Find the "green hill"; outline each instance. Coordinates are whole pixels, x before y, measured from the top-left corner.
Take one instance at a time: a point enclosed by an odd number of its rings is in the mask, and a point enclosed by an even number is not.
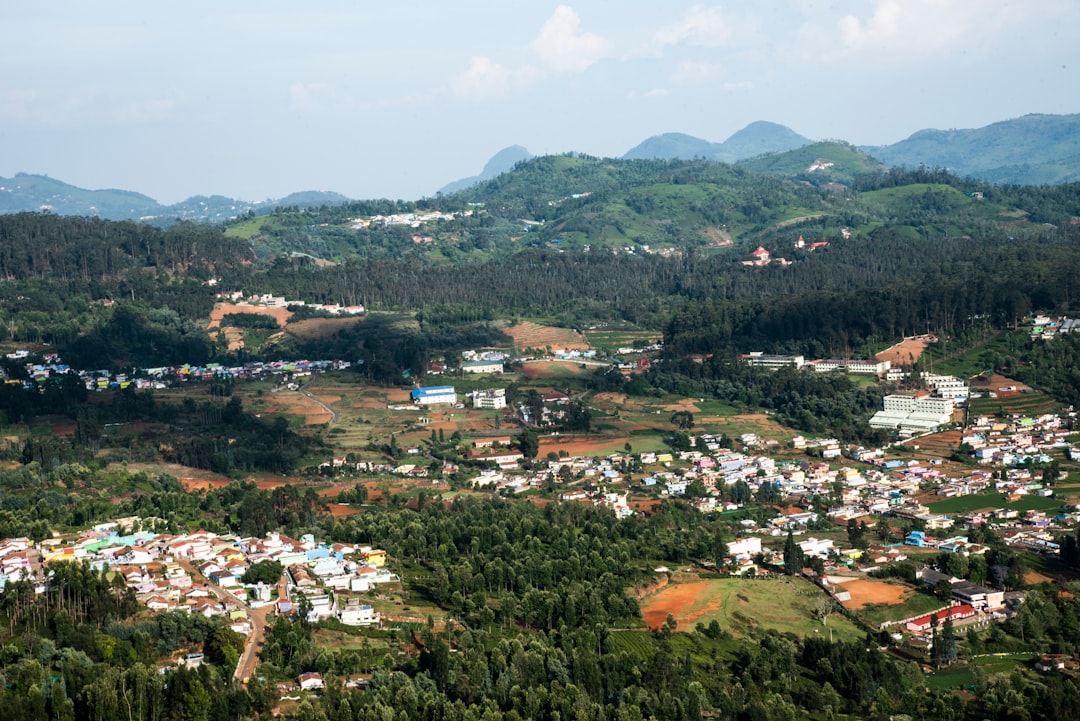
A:
[[[819,186],[831,183],[848,184],[858,175],[880,171],[885,167],[878,161],[851,145],[836,140],[815,143],[785,152],[772,154],[741,161],[739,165],[754,172],[807,182]]]
[[[996,183],[1023,184],[1056,184],[1080,180],[1080,114],[1064,115],[1033,114],[976,129],[952,130],[923,130],[894,145],[862,148],[890,166],[905,165],[911,167],[922,165],[947,168],[954,174],[973,177]]]

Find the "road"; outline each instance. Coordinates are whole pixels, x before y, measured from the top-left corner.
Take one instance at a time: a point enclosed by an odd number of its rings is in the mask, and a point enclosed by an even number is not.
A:
[[[252,630],[249,634],[235,672],[233,678],[241,682],[253,677],[258,661],[258,655],[264,642],[268,615],[275,605],[271,603],[256,609],[249,609],[248,615],[252,625]],[[278,583],[278,599],[288,599],[288,580],[284,572]]]
[[[307,389],[315,385],[320,378],[316,372],[309,383],[304,386],[299,387],[299,392],[306,397],[316,403],[329,413],[331,417],[329,424],[336,424],[338,420],[338,413],[330,406],[318,398],[312,395]]]
[[[222,602],[238,604],[244,608],[252,626],[252,631],[247,636],[244,648],[233,676],[234,679],[241,681],[252,676],[258,661],[258,654],[264,640],[268,614],[274,608],[274,604],[270,603],[253,610],[243,598],[234,595],[203,576],[207,588]],[[288,599],[288,578],[284,572],[278,583],[278,599]],[[179,560],[179,564],[194,579],[203,575],[189,562]]]

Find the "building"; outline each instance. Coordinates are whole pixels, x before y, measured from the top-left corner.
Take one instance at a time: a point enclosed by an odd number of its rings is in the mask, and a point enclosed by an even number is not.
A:
[[[451,404],[455,404],[457,400],[456,392],[453,386],[434,386],[432,387],[424,387],[413,389],[410,395],[412,402],[418,405],[429,405],[446,403]]]
[[[461,367],[463,373],[503,373],[503,365],[502,360],[476,360],[463,362]]]
[[[931,614],[914,619],[906,624],[907,630],[917,633],[925,633],[933,628],[935,617],[939,626],[950,616],[954,622],[960,620],[972,617],[977,615],[977,611],[969,605],[962,604],[953,606]]]
[[[505,389],[499,388],[491,389],[479,389],[467,395],[471,402],[472,407],[478,409],[502,409],[507,407],[505,393]]]
[[[924,393],[915,395],[905,395],[897,394],[885,396],[883,400],[883,410],[875,414],[869,421],[870,427],[898,430],[901,435],[914,435],[920,433],[929,433],[950,422],[955,402],[950,398],[934,398]]]
[[[742,360],[749,365],[774,369],[791,366],[800,369],[805,365],[805,357],[801,355],[792,356],[784,355],[768,355],[762,352],[758,351],[742,355]]]
[[[760,554],[762,552],[761,537],[754,537],[742,538],[726,543],[728,552],[731,556],[750,555]]]
[[[324,689],[324,684],[323,679],[320,674],[313,672],[299,674],[298,680],[301,690]]]
[[[879,361],[875,359],[868,360],[856,359],[820,359],[807,362],[806,366],[815,372],[823,373],[837,371],[855,374],[882,375],[891,368],[891,361]]]

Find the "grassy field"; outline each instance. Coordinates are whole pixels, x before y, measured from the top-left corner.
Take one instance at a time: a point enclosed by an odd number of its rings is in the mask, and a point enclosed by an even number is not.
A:
[[[1021,652],[977,657],[967,665],[945,669],[926,676],[927,687],[934,689],[951,689],[964,688],[975,684],[977,680],[976,671],[980,677],[1011,674],[1015,669],[1028,667],[1037,655],[1029,652]]]
[[[641,605],[646,618],[672,613],[682,626],[693,628],[698,622],[706,626],[715,619],[723,629],[735,636],[744,636],[761,631],[792,633],[801,636],[828,634],[838,640],[855,640],[863,637],[863,631],[845,617],[835,612],[826,625],[814,617],[814,609],[825,594],[818,587],[803,579],[750,580],[730,578],[717,578],[695,584],[681,584],[665,588]],[[679,586],[694,586],[689,594],[683,593]]]
[[[1018,501],[1010,503],[1006,501],[1006,497],[1003,493],[994,492],[981,494],[955,497],[927,504],[932,513],[950,514],[963,513],[985,509],[1002,508],[1007,507],[1022,511],[1033,510],[1053,510],[1061,507],[1061,501],[1052,497],[1048,498],[1036,496],[1024,496]]]
[[[894,605],[869,605],[858,611],[858,615],[864,620],[875,625],[887,622],[896,621],[911,617],[929,613],[941,608],[945,605],[937,598],[929,594],[914,592],[903,603]]]
[[[986,397],[974,398],[969,401],[971,416],[983,415],[992,416],[1000,414],[1015,414],[1031,416],[1060,411],[1062,404],[1052,397],[1040,392],[1035,391],[1026,393],[995,398]]]

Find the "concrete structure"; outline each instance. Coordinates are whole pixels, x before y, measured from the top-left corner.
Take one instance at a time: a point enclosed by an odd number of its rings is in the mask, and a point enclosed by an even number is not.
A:
[[[903,435],[932,432],[950,422],[954,403],[952,399],[934,398],[925,393],[916,395],[903,395],[897,394],[885,396],[883,400],[884,410],[875,414],[869,421],[870,427],[897,430]]]
[[[413,389],[410,395],[412,402],[418,405],[429,405],[446,403],[451,404],[455,404],[457,400],[456,392],[453,386],[434,386],[432,387],[424,387]]]
[[[794,367],[800,370],[805,364],[805,357],[801,355],[792,356],[784,355],[768,355],[758,351],[743,355],[741,359],[749,365],[774,369],[785,367]]]
[[[471,402],[472,407],[478,409],[502,409],[507,407],[505,393],[505,389],[499,388],[491,389],[479,389],[467,395]]]
[[[476,360],[463,362],[461,367],[463,373],[503,373],[503,364],[501,360]]]

